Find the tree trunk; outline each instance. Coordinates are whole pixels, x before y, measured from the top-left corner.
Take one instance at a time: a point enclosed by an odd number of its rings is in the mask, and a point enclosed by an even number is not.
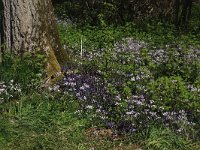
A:
[[[3,10],[2,12],[3,8],[3,4],[1,0],[0,3],[0,64],[2,61],[2,46],[3,42],[2,44],[3,34],[2,35],[3,32],[3,20],[2,22],[3,16]]]
[[[187,24],[189,21],[191,15],[192,3],[194,1],[190,0],[176,0],[175,7],[176,12],[175,13],[175,24],[178,29],[180,26],[187,25]]]
[[[60,71],[60,65],[64,65],[68,59],[66,51],[62,47],[59,39],[58,34],[56,27],[56,22],[51,1],[52,0],[0,0],[3,5],[3,15],[2,34],[1,32],[2,38],[1,40],[4,45],[4,52],[7,52],[19,55],[23,55],[28,52],[34,53],[38,51],[44,51],[48,59],[47,72],[48,76],[54,75]]]

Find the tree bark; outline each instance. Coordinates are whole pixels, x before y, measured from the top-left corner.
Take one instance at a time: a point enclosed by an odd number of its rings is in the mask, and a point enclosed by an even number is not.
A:
[[[3,40],[2,42],[3,36],[3,10],[2,12],[3,8],[3,4],[1,0],[0,2],[0,64],[2,61],[2,48]]]
[[[46,55],[48,59],[47,72],[48,76],[51,76],[61,71],[60,66],[65,64],[68,59],[67,53],[62,47],[59,39],[58,34],[56,27],[56,22],[51,1],[52,0],[1,0],[3,5],[3,33],[1,33],[2,37],[2,41],[4,44],[4,52],[7,52],[19,55],[23,55],[28,52],[29,53],[35,53],[38,51],[43,51]]]

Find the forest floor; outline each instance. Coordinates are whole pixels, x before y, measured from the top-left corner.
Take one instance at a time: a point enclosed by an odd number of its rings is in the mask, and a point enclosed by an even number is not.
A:
[[[69,96],[69,101],[51,99],[52,95],[48,94],[44,96],[44,94],[35,93],[30,96],[23,97],[21,101],[13,101],[7,108],[1,116],[0,129],[0,147],[2,150],[11,149],[61,149],[72,150],[77,149],[81,150],[106,149],[132,149],[139,148],[139,144],[133,144],[129,141],[123,137],[119,137],[113,138],[111,130],[103,128],[97,127],[89,127],[87,119],[77,117],[74,113],[75,112],[74,103],[72,106]]]
[[[105,150],[109,149],[118,150],[134,150],[144,149],[161,150],[165,149],[196,150],[200,149],[200,124],[199,120],[200,114],[200,36],[198,27],[188,31],[182,32],[177,32],[173,26],[160,23],[146,24],[142,26],[138,26],[132,23],[128,23],[123,26],[89,27],[91,26],[83,27],[62,23],[59,27],[60,36],[65,49],[68,51],[73,61],[62,67],[64,78],[57,84],[47,89],[41,86],[43,82],[44,74],[43,70],[44,56],[38,53],[33,61],[31,55],[23,59],[11,56],[5,56],[3,64],[0,68],[0,114],[0,149],[4,150],[9,149],[61,149],[72,150],[76,149],[81,150]]]

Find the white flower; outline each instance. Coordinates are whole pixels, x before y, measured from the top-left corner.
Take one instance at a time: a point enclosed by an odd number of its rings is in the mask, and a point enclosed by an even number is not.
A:
[[[131,81],[136,81],[135,77],[133,77],[132,76]]]
[[[87,84],[85,82],[83,86],[86,88],[88,88],[91,87]]]
[[[85,88],[86,87],[82,86],[81,85],[80,90],[84,90]]]
[[[91,105],[86,106],[87,109],[93,109],[93,106]]]
[[[127,112],[126,111],[126,115],[131,115],[135,114],[135,111],[131,110],[133,111]]]
[[[0,93],[4,92],[6,90],[4,89],[0,89]]]
[[[76,96],[79,97],[80,95],[80,93],[76,93]]]

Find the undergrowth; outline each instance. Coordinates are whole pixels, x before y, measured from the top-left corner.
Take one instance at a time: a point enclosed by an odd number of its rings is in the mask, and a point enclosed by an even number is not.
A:
[[[172,149],[189,149],[194,150],[200,149],[200,145],[199,141],[200,137],[199,119],[200,109],[199,95],[200,89],[200,79],[199,74],[200,70],[199,35],[191,32],[177,33],[173,26],[159,23],[155,24],[150,23],[140,27],[132,23],[128,23],[124,26],[118,26],[84,27],[67,25],[63,24],[59,26],[60,35],[65,48],[73,57],[75,63],[71,66],[62,66],[64,79],[54,86],[47,89],[43,86],[45,59],[43,55],[39,54],[27,56],[23,58],[5,55],[0,68],[0,149],[117,149]]]

